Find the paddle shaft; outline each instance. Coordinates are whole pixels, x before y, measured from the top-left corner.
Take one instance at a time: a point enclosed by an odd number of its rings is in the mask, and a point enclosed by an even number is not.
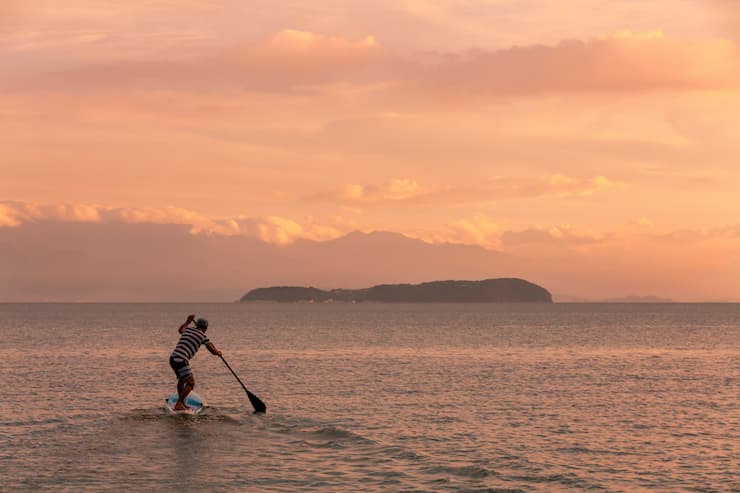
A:
[[[220,355],[220,357],[226,366],[237,380],[245,391],[245,392],[249,392],[245,385],[244,384],[239,377],[230,366],[226,360],[224,359],[222,355]]]
[[[266,406],[258,397],[248,390],[244,384],[222,355],[218,355],[242,387],[247,394],[248,397],[255,410],[255,413],[266,413]]]

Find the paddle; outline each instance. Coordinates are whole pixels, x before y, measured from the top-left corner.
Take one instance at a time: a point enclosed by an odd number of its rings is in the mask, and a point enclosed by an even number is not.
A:
[[[266,413],[266,405],[255,395],[249,391],[239,377],[230,366],[223,356],[219,354],[219,356],[226,366],[231,372],[240,384],[246,393],[251,403],[255,410],[255,414],[260,413]]]

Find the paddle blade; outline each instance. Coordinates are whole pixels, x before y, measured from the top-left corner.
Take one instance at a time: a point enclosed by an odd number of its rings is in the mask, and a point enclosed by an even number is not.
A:
[[[255,410],[255,414],[260,413],[264,414],[266,411],[266,405],[255,395],[249,391],[239,377],[234,371],[223,356],[224,355],[219,354],[219,356],[229,370],[239,383],[243,389],[246,393],[252,405]]]
[[[251,392],[247,390],[246,392],[249,399],[251,403],[255,410],[254,413],[257,414],[262,414],[266,413],[266,406],[263,401]]]

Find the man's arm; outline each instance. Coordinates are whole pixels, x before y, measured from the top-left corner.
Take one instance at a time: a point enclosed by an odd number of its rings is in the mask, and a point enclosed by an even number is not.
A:
[[[195,318],[195,315],[193,314],[192,314],[188,316],[186,322],[181,325],[178,330],[178,331],[181,335],[183,331]]]
[[[222,352],[218,350],[212,342],[208,342],[205,346],[213,355],[221,356]]]

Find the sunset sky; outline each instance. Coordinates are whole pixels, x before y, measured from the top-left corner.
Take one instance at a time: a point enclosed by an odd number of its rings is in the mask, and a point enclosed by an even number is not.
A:
[[[1,0],[0,13],[0,229],[44,222],[113,222],[193,225],[192,234],[243,235],[286,246],[299,239],[330,240],[354,231],[391,231],[433,243],[461,243],[572,266],[583,286],[574,296],[656,295],[689,300],[740,300],[740,2],[729,0],[302,0],[145,0],[130,2],[95,0]]]

